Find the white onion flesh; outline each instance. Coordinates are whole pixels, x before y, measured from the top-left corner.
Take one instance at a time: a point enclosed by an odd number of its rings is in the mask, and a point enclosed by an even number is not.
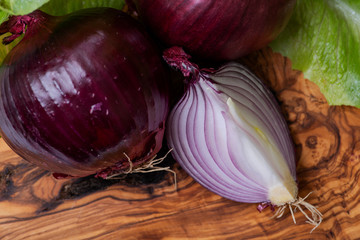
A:
[[[286,122],[281,114],[275,98],[262,81],[243,66],[236,62],[232,62],[225,65],[214,73],[208,73],[200,72],[196,81],[191,81],[184,96],[173,110],[168,121],[167,137],[169,146],[173,149],[172,155],[188,173],[197,181],[205,187],[217,194],[234,201],[254,203],[259,202],[268,202],[277,206],[292,202],[297,198],[298,189],[296,183],[295,155],[292,142]]]

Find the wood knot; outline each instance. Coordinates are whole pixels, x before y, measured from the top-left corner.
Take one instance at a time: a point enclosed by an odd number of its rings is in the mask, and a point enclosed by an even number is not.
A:
[[[305,143],[307,147],[311,149],[315,149],[317,145],[317,136],[311,136],[307,137],[307,138]]]

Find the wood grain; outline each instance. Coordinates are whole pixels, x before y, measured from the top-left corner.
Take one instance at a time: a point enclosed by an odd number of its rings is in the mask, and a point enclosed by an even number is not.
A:
[[[329,106],[317,86],[304,78],[302,73],[292,69],[290,60],[266,48],[251,55],[240,61],[248,66],[271,87],[277,97],[288,122],[297,151],[297,170],[301,197],[313,191],[307,201],[317,206],[324,216],[324,222],[310,235],[311,227],[301,213],[295,213],[297,224],[293,223],[289,212],[279,219],[269,219],[274,214],[269,208],[260,213],[256,210],[257,204],[237,203],[220,197],[208,191],[195,182],[170,158],[162,164],[169,165],[177,172],[178,189],[174,189],[173,174],[166,172],[139,174],[131,174],[115,180],[102,180],[91,177],[67,180],[55,180],[49,172],[40,169],[24,161],[9,149],[4,142],[0,139],[0,239],[238,239],[360,239],[360,191],[359,187],[360,167],[360,109],[347,106]]]

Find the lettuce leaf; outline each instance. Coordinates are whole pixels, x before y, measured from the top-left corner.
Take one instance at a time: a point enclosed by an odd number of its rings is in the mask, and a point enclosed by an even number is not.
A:
[[[4,13],[14,15],[22,15],[27,14],[35,10],[50,0],[0,0],[0,10]]]
[[[52,15],[56,15],[58,16],[67,14],[71,12],[85,8],[100,7],[110,7],[118,9],[122,9],[123,8],[125,4],[125,0],[51,0],[41,8],[40,9]]]
[[[305,77],[316,83],[331,105],[349,105],[360,107],[360,0],[301,0],[298,1],[293,15],[289,23],[285,29],[275,41],[270,44],[274,51],[279,52],[288,57],[292,60],[294,68],[303,71]]]

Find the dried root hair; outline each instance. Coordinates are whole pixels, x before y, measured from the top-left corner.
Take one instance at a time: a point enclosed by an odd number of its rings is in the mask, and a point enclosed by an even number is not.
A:
[[[287,207],[289,208],[292,217],[295,224],[296,224],[296,221],[294,213],[299,209],[302,213],[307,219],[307,221],[306,222],[314,226],[310,233],[314,231],[321,223],[323,219],[322,215],[316,207],[309,203],[305,201],[312,192],[311,192],[303,198],[299,197],[294,201],[292,202],[287,203],[279,207],[275,213],[272,217],[273,218],[278,218],[282,217]],[[305,209],[307,209],[311,214],[311,216],[310,216],[306,213]],[[303,208],[304,206],[305,208],[304,210]]]
[[[164,160],[172,150],[171,148],[164,156],[160,158],[155,158],[158,156],[156,155],[151,159],[145,163],[136,167],[133,166],[133,163],[130,158],[126,153],[123,153],[129,163],[129,167],[127,170],[116,173],[107,177],[106,179],[121,179],[121,176],[125,176],[129,174],[136,173],[146,173],[162,171],[166,171],[172,173],[174,177],[174,186],[176,191],[177,189],[177,176],[175,171],[170,168],[170,166],[162,167],[156,165],[158,165],[164,161]]]

